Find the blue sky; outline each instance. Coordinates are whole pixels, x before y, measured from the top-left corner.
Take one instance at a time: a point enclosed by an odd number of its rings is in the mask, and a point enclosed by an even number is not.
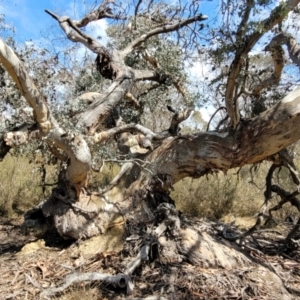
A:
[[[54,12],[59,13],[59,15],[67,15],[73,18],[81,17],[83,15],[78,16],[78,12],[82,12],[84,11],[96,3],[101,3],[101,0],[67,0],[63,1],[51,0],[0,0],[0,13],[4,14],[7,23],[14,26],[16,30],[16,40],[21,43],[25,41],[39,39],[42,31],[43,37],[51,25],[58,24],[43,10],[47,9]],[[215,14],[215,9],[217,1],[211,1],[199,1],[202,5],[204,14],[213,15]]]
[[[7,23],[14,26],[16,30],[16,34],[15,37],[17,41],[21,43],[30,40],[36,40],[40,38],[42,32],[43,36],[47,35],[47,32],[52,24],[58,26],[57,22],[44,12],[45,9],[61,14],[61,15],[66,14],[73,17],[76,12],[84,10],[84,3],[89,6],[96,2],[95,0],[81,1],[72,0],[68,1],[46,0],[0,0],[0,13],[5,15],[6,24]]]
[[[18,42],[23,42],[27,40],[34,39],[38,39],[41,31],[51,24],[52,20],[43,10],[47,8],[51,10],[55,8],[54,1],[50,0],[3,0],[0,4],[0,12],[5,15],[5,19],[7,23],[14,26],[16,30],[16,38]]]
[[[21,44],[31,40],[36,43],[45,43],[45,38],[50,35],[52,30],[57,30],[63,34],[56,21],[43,11],[47,9],[61,15],[59,16],[66,15],[76,19],[83,16],[83,13],[96,3],[100,4],[101,0],[65,0],[61,1],[55,0],[0,0],[0,14],[4,14],[5,16],[6,23],[15,27],[16,33],[14,37],[17,42]],[[212,25],[216,20],[215,18],[219,15],[217,8],[219,1],[213,0],[199,0],[199,3],[202,7],[202,13],[206,14],[210,18],[204,23]],[[214,74],[210,71],[211,67],[207,64],[203,64],[203,62],[197,62],[190,70],[192,76],[201,77],[213,76]],[[108,24],[106,20],[102,20],[94,25],[94,36],[105,36],[105,30]],[[260,52],[262,46],[256,45],[254,52]],[[190,0],[182,0],[186,2]],[[171,0],[172,2],[177,0]]]
[[[16,31],[14,38],[17,43],[22,44],[27,41],[32,41],[37,44],[41,44],[45,45],[45,37],[51,35],[51,31],[56,30],[60,31],[63,34],[57,22],[45,12],[45,8],[56,13],[61,16],[66,15],[76,19],[82,17],[84,12],[97,3],[101,3],[101,0],[66,0],[62,1],[52,0],[0,0],[0,14],[4,14],[6,23],[13,26]],[[216,13],[215,9],[218,4],[218,1],[205,0],[207,1],[199,1],[199,2],[203,9],[203,13],[210,17],[208,22],[213,22],[211,17]],[[108,24],[106,20],[102,20],[94,25],[94,36],[105,36],[105,30]],[[199,64],[197,68],[197,74],[199,71]]]

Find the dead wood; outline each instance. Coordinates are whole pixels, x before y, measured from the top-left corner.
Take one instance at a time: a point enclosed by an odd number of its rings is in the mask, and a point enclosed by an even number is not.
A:
[[[167,300],[167,298],[160,296],[148,296],[150,297],[142,298],[133,298],[127,300]]]
[[[272,186],[272,177],[275,169],[281,165],[287,167],[297,187],[300,182],[292,161],[284,157],[283,152],[278,154],[279,163],[275,154],[299,139],[300,111],[300,89],[295,89],[273,107],[252,119],[240,123],[238,98],[245,90],[237,84],[246,57],[262,35],[284,19],[288,12],[298,5],[299,1],[289,0],[274,7],[270,16],[260,23],[260,29],[253,29],[249,35],[244,32],[254,4],[249,0],[246,8],[241,10],[241,22],[236,33],[237,45],[229,71],[225,94],[225,102],[231,126],[222,132],[206,132],[179,136],[179,124],[189,117],[191,109],[185,107],[181,110],[167,107],[173,114],[170,126],[164,131],[156,133],[138,124],[125,124],[118,114],[113,128],[106,127],[106,121],[125,97],[138,104],[130,92],[135,82],[145,80],[166,83],[166,78],[160,74],[160,62],[145,50],[140,53],[153,70],[136,70],[125,63],[125,58],[157,34],[173,32],[206,19],[205,15],[190,15],[187,20],[174,18],[133,39],[123,50],[109,49],[80,29],[89,23],[102,18],[121,19],[108,8],[110,1],[104,1],[99,8],[78,21],[46,11],[57,21],[68,38],[74,42],[80,42],[97,55],[96,62],[98,72],[105,78],[111,80],[110,86],[101,94],[84,94],[81,99],[89,103],[88,109],[77,116],[76,131],[62,129],[52,115],[46,100],[34,84],[20,60],[4,42],[0,39],[0,60],[18,86],[22,94],[34,110],[38,130],[36,137],[45,139],[49,145],[54,146],[53,153],[66,163],[60,173],[57,185],[50,196],[31,213],[43,220],[47,218],[62,237],[77,239],[79,244],[90,237],[105,234],[122,224],[120,236],[125,238],[123,250],[115,251],[100,250],[91,258],[83,258],[80,253],[68,253],[65,258],[68,263],[62,262],[59,257],[63,252],[56,253],[50,264],[43,254],[44,261],[33,263],[31,259],[19,260],[10,270],[3,264],[2,279],[5,287],[8,277],[14,285],[34,298],[40,295],[47,297],[67,292],[71,285],[96,282],[102,291],[114,299],[122,297],[123,293],[131,294],[138,299],[186,299],[217,298],[250,299],[254,297],[277,299],[290,299],[300,293],[297,289],[299,268],[290,262],[299,262],[299,250],[282,243],[281,234],[260,231],[258,237],[256,229],[260,227],[271,192],[276,192],[282,199],[278,206],[268,210],[268,217],[272,218],[272,212],[288,202],[300,207],[296,192],[290,194],[280,188]],[[266,178],[265,205],[254,227],[247,231],[239,234],[233,229],[232,241],[240,240],[239,244],[226,241],[228,231],[226,225],[205,221],[197,222],[184,218],[176,209],[169,193],[174,183],[188,176],[195,178],[221,170],[225,172],[232,168],[259,162],[272,156],[274,162]],[[123,159],[120,173],[96,195],[85,193],[92,161],[88,135],[93,136],[95,141],[103,143],[114,136]],[[258,95],[265,87],[278,82],[283,67],[282,50],[280,45],[271,46],[275,69],[272,77],[255,86],[253,94]],[[27,141],[29,133],[6,133],[6,146],[16,146]],[[186,101],[186,93],[179,79],[166,73],[177,90]],[[26,219],[23,228],[30,227],[42,231],[37,221]],[[49,250],[44,242],[36,242],[30,251]],[[270,257],[278,252],[290,260],[287,268],[282,257],[277,257],[275,261]],[[291,241],[299,227],[299,221],[286,238]],[[296,273],[292,281],[284,279],[291,269]],[[11,290],[4,297],[20,297]],[[134,11],[136,17],[141,0]],[[163,295],[140,298],[147,295]]]
[[[66,289],[71,285],[75,283],[77,283],[85,281],[91,282],[96,281],[102,281],[117,287],[124,288],[128,289],[127,290],[127,294],[131,294],[132,292],[132,282],[130,281],[130,277],[125,275],[115,275],[103,274],[94,272],[92,273],[88,273],[82,274],[76,273],[68,275],[65,279],[65,283],[60,286],[55,288],[50,288],[42,292],[41,295],[42,297],[46,296],[47,297],[55,295],[58,293],[62,292]]]
[[[300,278],[300,256],[299,249],[288,249],[282,241],[282,237],[290,230],[290,225],[284,224],[274,230],[263,230],[259,233],[254,233],[255,240],[249,236],[244,239],[243,245],[232,244],[222,239],[220,232],[224,224],[220,222],[213,222],[203,219],[198,221],[184,218],[177,214],[180,221],[179,235],[175,237],[169,217],[171,207],[167,205],[170,209],[165,208],[158,211],[152,223],[142,224],[133,219],[126,224],[125,242],[121,251],[114,251],[115,246],[107,248],[108,241],[102,244],[97,240],[97,251],[87,256],[78,249],[84,249],[86,242],[81,241],[78,246],[63,249],[51,248],[40,240],[27,245],[20,253],[0,255],[1,286],[0,291],[3,298],[23,299],[26,292],[30,300],[47,294],[56,293],[55,298],[84,287],[87,294],[91,285],[99,288],[98,293],[110,300],[133,299],[180,299],[184,300],[213,299],[253,299],[253,297],[275,299],[295,299],[300,296],[299,290]],[[126,281],[129,277],[134,284],[131,297],[126,296],[127,290]],[[163,222],[167,228],[161,235],[161,230],[157,230]],[[5,238],[0,226],[0,235],[3,242]]]

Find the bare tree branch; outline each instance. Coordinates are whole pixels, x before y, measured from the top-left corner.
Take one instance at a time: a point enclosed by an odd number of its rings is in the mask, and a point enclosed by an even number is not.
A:
[[[178,125],[189,117],[193,109],[187,109],[180,112],[174,111],[174,115],[172,118],[171,124],[168,130],[165,130],[159,133],[155,133],[149,129],[139,124],[128,124],[120,126],[98,133],[94,134],[93,138],[96,143],[102,143],[112,137],[118,134],[135,130],[136,131],[142,133],[143,136],[138,136],[138,142],[142,147],[147,148],[149,147],[152,148],[151,142],[154,140],[158,141],[166,138],[173,135],[177,135],[178,131]]]
[[[53,13],[48,10],[45,10],[45,12],[52,16],[52,17],[58,21],[60,26],[66,34],[66,35],[71,41],[76,42],[80,42],[93,52],[97,54],[101,53],[105,53],[106,55],[110,57],[108,53],[107,49],[94,39],[91,37],[83,33],[69,17],[59,17]]]
[[[99,190],[100,194],[102,195],[108,192],[109,191],[119,183],[121,179],[129,173],[132,168],[134,164],[133,162],[125,162],[122,166],[119,172],[107,186],[103,189]]]
[[[281,32],[281,33],[275,36],[271,41],[265,48],[265,51],[270,51],[272,58],[274,66],[274,70],[270,77],[257,84],[252,90],[252,93],[243,88],[243,92],[249,95],[258,96],[260,92],[264,89],[268,87],[276,84],[280,81],[281,75],[284,65],[284,52],[281,45],[286,44],[287,45],[289,54],[292,61],[300,68],[300,47],[295,39],[290,35],[286,33]]]
[[[146,34],[144,34],[129,44],[121,53],[122,56],[125,57],[130,54],[133,50],[140,46],[140,45],[151,37],[162,33],[166,33],[178,30],[192,23],[199,21],[203,21],[207,19],[207,16],[201,14],[194,17],[187,19],[183,21],[177,22],[175,24],[167,26],[162,26],[151,30]]]
[[[126,17],[123,17],[119,15],[112,14],[111,12],[111,8],[108,7],[109,4],[113,2],[112,1],[106,0],[104,1],[103,1],[99,7],[95,10],[86,15],[83,19],[77,21],[73,21],[73,22],[78,28],[83,27],[90,23],[90,22],[98,20],[105,18],[108,18],[118,20],[126,20]]]
[[[226,107],[220,106],[222,107],[220,107],[214,112],[209,121],[207,125],[206,131],[209,131],[210,124],[215,115],[222,109],[226,110]]]
[[[300,68],[300,47],[295,38],[291,35],[287,33],[281,32],[273,38],[269,44],[267,45],[266,50],[271,49],[277,46],[278,47],[282,45],[282,44],[286,44],[288,49],[289,55],[292,61]]]
[[[102,94],[101,93],[93,92],[88,92],[83,94],[82,94],[75,99],[74,101],[75,103],[79,101],[84,101],[89,104],[90,104],[96,101],[101,99],[102,98]]]
[[[160,82],[162,81],[162,79],[158,72],[155,70],[134,70],[135,78],[136,81],[144,81],[148,80]]]
[[[180,78],[172,76],[172,75],[167,72],[165,72],[164,75],[169,77],[172,79],[172,83],[177,90],[182,96],[186,103],[188,103],[186,92],[180,80]],[[151,56],[147,50],[145,50],[143,54],[143,58],[147,61],[156,69],[158,74],[159,74],[160,65],[158,61],[155,57]]]
[[[230,118],[230,123],[231,127],[235,128],[239,122],[240,117],[239,114],[238,99],[234,98],[236,87],[236,81],[239,75],[243,65],[245,56],[248,54],[255,44],[262,36],[266,32],[273,28],[277,24],[279,23],[287,16],[288,12],[295,8],[300,2],[300,0],[290,0],[285,2],[281,2],[278,6],[273,9],[269,17],[259,24],[258,29],[254,31],[250,36],[243,37],[238,41],[239,45],[236,51],[235,57],[230,67],[229,74],[226,87],[225,97],[225,101],[228,114]],[[245,17],[242,22],[246,20]],[[244,26],[240,26],[241,29]]]
[[[134,15],[134,28],[136,31],[136,20],[138,12],[139,7],[141,4],[143,0],[138,0],[138,2],[135,8]]]
[[[271,52],[271,54],[274,66],[274,70],[270,77],[264,80],[258,84],[254,87],[252,92],[254,96],[258,96],[261,91],[266,88],[276,84],[280,81],[281,75],[284,65],[284,52],[281,46],[273,46],[272,48],[270,47],[266,47],[265,50],[267,50]]]
[[[247,26],[246,26],[251,12],[253,7],[254,7],[254,1],[252,0],[247,0],[247,2],[242,19],[238,27],[236,36],[236,40],[239,41],[240,41],[246,30]]]
[[[3,138],[7,146],[14,148],[26,143],[27,142],[34,139],[40,139],[42,136],[39,130],[35,130],[31,132],[27,131],[28,130],[25,130],[21,131],[14,131],[8,132],[4,134]]]
[[[112,110],[125,96],[132,84],[134,79],[134,75],[127,68],[124,70],[120,70],[119,78],[116,79],[107,90],[103,93],[101,98],[90,105],[87,110],[80,115],[78,119],[77,127],[82,129],[86,129],[86,133],[93,135],[109,115]]]
[[[175,113],[172,119],[171,124],[168,130],[169,133],[174,136],[175,134],[176,136],[179,132],[179,130],[178,125],[182,122],[188,118],[193,110],[194,109],[187,109],[180,112],[173,110],[172,111],[170,107],[168,107],[169,110]]]
[[[45,134],[54,127],[58,128],[58,125],[51,114],[44,97],[39,91],[31,79],[24,65],[15,54],[11,48],[0,38],[0,61],[18,87],[18,88],[30,106],[33,108],[35,117],[41,131]]]
[[[85,178],[90,167],[91,156],[90,151],[85,141],[82,137],[83,136],[66,133],[58,124],[52,115],[46,101],[33,82],[26,70],[23,64],[15,54],[11,48],[7,46],[5,42],[0,38],[0,61],[17,85],[22,94],[34,111],[34,116],[37,122],[40,131],[39,133],[35,132],[35,135],[40,136],[53,143],[67,153],[71,162],[68,167],[66,175],[68,180],[72,183],[75,184]],[[7,134],[6,136],[8,142],[12,142],[13,135]],[[25,143],[29,136],[23,134]]]
[[[149,129],[139,124],[137,124],[131,123],[133,124],[128,124],[110,129],[109,130],[100,132],[101,133],[96,133],[93,137],[95,142],[100,143],[101,143],[116,135],[121,133],[135,130],[136,131],[141,133],[146,137],[151,140],[161,140],[165,138],[166,138],[166,136],[154,133]]]
[[[118,287],[122,288],[127,287],[127,292],[129,295],[132,291],[132,285],[131,281],[130,276],[124,274],[116,275],[112,275],[93,272],[95,273],[85,273],[81,274],[79,273],[75,273],[68,275],[65,279],[65,281],[61,286],[57,287],[48,288],[46,291],[45,289],[41,295],[42,296],[53,296],[58,293],[62,292],[67,288],[74,283],[86,281],[92,282],[93,281],[103,281],[107,283],[112,284]]]

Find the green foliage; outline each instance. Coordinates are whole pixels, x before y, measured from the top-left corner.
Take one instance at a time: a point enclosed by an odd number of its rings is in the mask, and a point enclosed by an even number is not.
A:
[[[141,45],[138,49],[128,56],[126,63],[129,66],[136,69],[151,69],[156,71],[162,76],[166,78],[165,83],[152,90],[152,83],[148,82],[138,83],[134,85],[131,92],[137,99],[142,94],[143,107],[137,110],[126,103],[121,104],[122,110],[122,116],[126,123],[141,121],[143,125],[155,131],[160,131],[169,127],[169,120],[162,115],[170,115],[166,107],[168,105],[176,107],[182,105],[182,97],[175,88],[172,83],[173,80],[180,81],[183,87],[187,87],[188,81],[184,56],[185,56],[185,49],[175,41],[171,34],[165,34],[162,39],[160,36],[154,36]],[[140,16],[135,19],[133,18],[129,19],[127,24],[117,25],[111,26],[107,29],[107,33],[110,38],[109,46],[118,49],[124,49],[131,41],[152,29],[157,28],[158,24],[156,20],[152,20],[146,16]],[[185,106],[194,106],[198,99],[194,92],[189,92],[187,88],[188,103],[184,103]],[[171,8],[158,3],[156,18],[161,18],[164,11]],[[149,55],[157,61],[157,68],[155,68],[145,59],[145,55]]]

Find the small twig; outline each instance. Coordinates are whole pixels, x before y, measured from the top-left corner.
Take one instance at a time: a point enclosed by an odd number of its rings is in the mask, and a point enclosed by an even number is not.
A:
[[[132,292],[133,285],[129,276],[125,274],[113,275],[106,274],[94,272],[91,273],[87,273],[83,274],[76,273],[66,276],[65,281],[61,286],[57,287],[50,288],[46,290],[45,289],[41,295],[42,296],[52,296],[63,291],[73,284],[85,281],[93,282],[91,281],[103,281],[116,286],[120,288],[127,288],[127,294],[133,293]]]
[[[127,163],[133,163],[137,165],[141,168],[148,172],[152,175],[154,176],[157,174],[155,174],[150,170],[142,165],[142,164],[146,164],[153,165],[153,163],[152,162],[144,161],[140,159],[131,159],[123,160],[111,159],[107,159],[109,160],[104,160],[104,162],[110,162]]]
[[[135,259],[130,262],[127,267],[124,273],[128,275],[131,275],[135,270],[135,269],[139,267],[143,262],[148,260],[148,256],[149,254],[150,248],[149,244],[147,244],[143,246],[138,254],[135,258]]]
[[[210,124],[215,115],[222,109],[227,110],[226,107],[222,107],[224,106],[220,107],[214,112],[214,113],[211,117],[207,125],[206,131],[210,130],[209,129]]]
[[[160,296],[148,296],[150,297],[142,298],[136,298],[124,299],[127,300],[168,300],[167,298]]]
[[[77,209],[82,212],[86,213],[87,214],[97,214],[97,211],[89,211],[82,208],[72,203],[70,203],[72,207],[72,208]]]
[[[131,162],[136,163],[138,162],[142,164],[142,163],[145,164],[150,164],[150,165],[154,163],[144,160],[146,161],[144,161],[140,159],[136,158],[134,159],[127,159],[123,160],[111,159],[107,159],[102,161],[105,162],[115,162],[122,163]]]
[[[35,281],[37,280],[35,280],[29,276],[29,275],[25,273],[26,278],[30,281],[32,285],[42,291],[44,291],[44,289]]]
[[[142,0],[138,0],[138,2],[135,8],[134,17],[134,27],[135,31],[137,29],[136,24],[137,26],[137,19],[136,21],[139,7],[142,2]]]
[[[59,17],[50,11],[46,9],[45,8],[45,12],[51,16],[52,17],[59,22]]]

